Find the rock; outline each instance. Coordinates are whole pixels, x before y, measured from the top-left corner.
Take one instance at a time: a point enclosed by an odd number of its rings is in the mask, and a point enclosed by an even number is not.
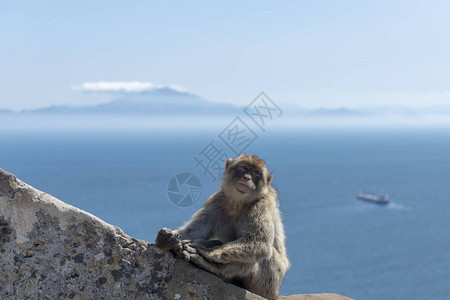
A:
[[[128,236],[119,228],[109,224],[90,214],[67,204],[18,180],[15,176],[0,169],[0,299],[203,299],[264,299],[232,284],[225,283],[221,279],[182,260],[176,259],[171,253],[163,251],[154,245]],[[320,299],[335,300],[348,298],[333,294],[318,294],[316,295],[294,295],[281,299]]]

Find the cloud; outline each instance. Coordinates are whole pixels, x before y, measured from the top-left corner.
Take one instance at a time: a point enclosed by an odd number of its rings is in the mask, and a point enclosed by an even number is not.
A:
[[[75,90],[85,92],[90,92],[127,93],[136,93],[154,90],[156,89],[169,88],[180,92],[185,91],[185,89],[176,85],[164,85],[156,84],[149,82],[111,82],[102,81],[98,82],[85,82],[78,86],[74,87]]]

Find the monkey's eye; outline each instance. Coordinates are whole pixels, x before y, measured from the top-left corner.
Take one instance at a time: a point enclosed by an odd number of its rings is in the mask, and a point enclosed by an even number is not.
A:
[[[239,165],[238,168],[239,170],[244,171],[248,170],[247,166],[243,165]]]

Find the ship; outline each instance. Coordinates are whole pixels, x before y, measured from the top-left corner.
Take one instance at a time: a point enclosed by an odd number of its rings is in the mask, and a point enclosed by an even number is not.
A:
[[[379,196],[370,194],[362,193],[358,193],[357,195],[357,199],[373,203],[383,205],[385,205],[389,203],[389,196],[386,194],[382,194]]]

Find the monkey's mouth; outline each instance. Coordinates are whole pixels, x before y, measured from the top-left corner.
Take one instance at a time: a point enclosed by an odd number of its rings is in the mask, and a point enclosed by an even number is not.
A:
[[[237,182],[236,187],[237,190],[243,193],[248,192],[248,191],[253,189],[249,184],[241,182]]]

